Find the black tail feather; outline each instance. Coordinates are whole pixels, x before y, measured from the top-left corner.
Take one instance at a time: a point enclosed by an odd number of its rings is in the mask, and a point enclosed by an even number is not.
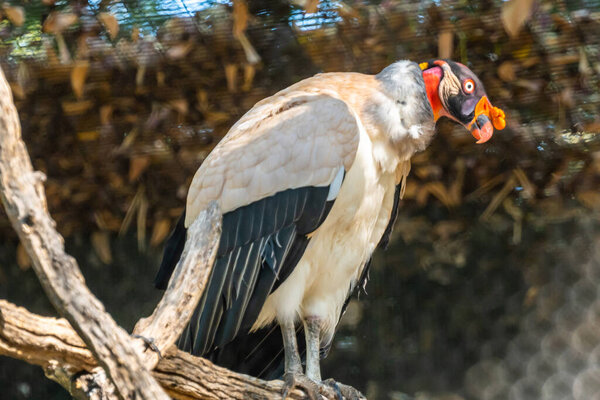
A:
[[[175,227],[175,228],[169,237],[166,244],[163,256],[159,270],[155,278],[154,284],[157,289],[166,289],[171,276],[180,258],[184,248],[187,230],[185,226],[185,219],[186,213],[184,208],[184,210]]]

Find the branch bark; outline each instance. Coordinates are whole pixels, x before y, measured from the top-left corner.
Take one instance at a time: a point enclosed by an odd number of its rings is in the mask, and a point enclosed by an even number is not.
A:
[[[165,358],[159,359],[157,352],[147,351],[145,342],[132,339],[105,311],[100,301],[91,294],[75,260],[64,251],[64,242],[48,212],[43,185],[44,175],[33,170],[25,145],[21,139],[19,120],[6,79],[0,68],[0,193],[8,216],[33,262],[34,270],[53,305],[67,320],[37,316],[0,299],[0,353],[44,367],[47,376],[61,384],[77,399],[111,400],[116,398],[131,399],[169,399],[160,385],[172,396],[179,399],[240,399],[253,398],[280,399],[283,386],[281,381],[269,382],[233,372],[176,349],[173,345],[190,319],[206,284],[215,257],[220,235],[220,212],[215,202],[190,226],[183,256],[176,268],[163,298],[151,316],[138,322],[134,332],[151,340]],[[293,389],[287,396],[292,399],[307,398],[301,390]],[[322,388],[322,395],[329,400],[336,397],[332,388]]]
[[[90,381],[89,377],[94,375],[81,376],[78,371],[93,371],[96,366],[95,358],[66,320],[39,316],[4,300],[0,300],[0,354],[25,361],[43,367],[48,377],[59,382],[75,397],[80,398],[79,393],[86,392],[85,398],[106,398],[111,396],[94,397],[94,393],[87,388],[96,385],[104,386],[104,391],[109,386],[101,381]],[[265,381],[249,376],[233,372],[218,366],[205,359],[191,355],[171,347],[165,353],[153,372],[154,377],[166,390],[171,397],[178,399],[246,399],[250,398],[281,399],[283,381]],[[296,389],[289,392],[289,399],[306,399],[304,392]]]
[[[158,350],[162,352],[174,344],[191,318],[206,285],[217,251],[221,230],[221,216],[219,208],[216,202],[212,202],[207,210],[203,211],[188,229],[188,235],[182,256],[174,271],[164,295],[151,316],[140,320],[134,329],[134,334],[151,339]],[[155,351],[151,351],[144,342],[144,354],[146,367],[151,370],[155,367],[159,360],[159,354]]]
[[[48,297],[60,314],[67,318],[109,376],[121,398],[161,399],[168,400],[167,396],[155,380],[132,345],[128,334],[106,313],[102,304],[89,290],[75,260],[64,251],[64,242],[47,210],[47,205],[43,187],[44,175],[40,172],[34,172],[25,145],[21,139],[20,124],[9,87],[2,71],[0,69],[0,192],[8,216],[33,262],[33,267]]]

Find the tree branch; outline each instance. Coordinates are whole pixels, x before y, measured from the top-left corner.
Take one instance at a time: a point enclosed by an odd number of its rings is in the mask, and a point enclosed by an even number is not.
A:
[[[119,327],[89,290],[74,258],[65,253],[63,240],[48,212],[43,185],[44,175],[33,170],[25,145],[21,139],[19,121],[8,85],[0,68],[0,193],[8,216],[33,262],[34,270],[53,305],[67,320],[37,316],[0,299],[0,353],[43,366],[48,377],[60,383],[77,399],[110,400],[117,398],[136,399],[169,399],[160,384],[174,397],[180,399],[240,399],[253,398],[280,399],[283,386],[281,381],[269,382],[233,372],[176,349],[173,345],[190,319],[207,282],[216,253],[220,234],[220,212],[216,203],[211,204],[190,227],[183,255],[174,272],[166,292],[152,315],[137,322],[135,333],[153,340],[158,350],[166,356],[160,360],[157,353],[141,349],[143,341],[133,341],[123,329]],[[327,399],[336,398],[333,389],[324,386],[321,393]],[[306,398],[302,391],[293,389],[288,397],[294,399]]]
[[[130,343],[129,335],[106,313],[102,304],[89,290],[74,258],[65,253],[63,237],[55,230],[55,223],[49,215],[43,187],[44,175],[33,170],[25,145],[21,139],[20,124],[9,87],[2,71],[0,69],[0,192],[8,216],[33,262],[33,267],[48,297],[60,314],[67,318],[107,373],[121,398],[161,399],[168,400],[168,397],[153,378],[138,354]]]
[[[74,397],[81,398],[76,393],[85,391],[81,384],[90,386],[90,375],[84,375],[82,380],[76,372],[83,370],[92,372],[96,364],[94,357],[66,320],[39,316],[4,300],[0,300],[0,354],[22,360],[44,367],[47,376],[63,385]],[[153,372],[154,377],[167,391],[169,395],[177,399],[246,399],[250,398],[281,399],[283,381],[265,381],[245,375],[233,372],[215,365],[209,361],[171,347],[160,361]],[[295,389],[289,393],[289,399],[306,399],[302,391]],[[104,397],[93,397],[88,390],[84,398],[110,398],[110,393]],[[94,380],[91,385],[109,386]]]
[[[206,285],[216,254],[221,231],[221,216],[219,208],[216,202],[212,202],[207,210],[203,211],[188,229],[188,235],[182,256],[174,271],[164,295],[151,316],[138,321],[134,329],[134,334],[153,339],[154,344],[161,353],[173,345],[178,338],[189,321],[198,303]],[[159,354],[148,349],[144,342],[145,351],[145,364],[148,369],[153,369],[159,361]]]

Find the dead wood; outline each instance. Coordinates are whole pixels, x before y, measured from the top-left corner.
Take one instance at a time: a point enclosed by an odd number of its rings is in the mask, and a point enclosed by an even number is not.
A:
[[[129,335],[106,313],[102,304],[88,289],[75,259],[64,252],[64,239],[56,230],[54,221],[49,215],[43,186],[44,174],[33,170],[25,145],[21,138],[20,124],[9,86],[2,71],[0,71],[0,191],[7,215],[33,263],[33,267],[49,299],[60,314],[67,318],[107,373],[122,398],[146,398],[169,399],[145,367],[142,360],[130,344]]]
[[[98,399],[111,398],[110,393],[101,397],[99,387],[110,392],[110,385],[106,382],[91,380],[90,377],[101,377],[98,373],[81,375],[77,373],[82,370],[92,372],[97,365],[93,354],[86,348],[84,343],[65,319],[42,317],[31,313],[24,309],[4,300],[0,300],[0,354],[26,361],[44,368],[47,376],[58,382],[77,398],[77,392],[86,392],[85,398]],[[218,366],[205,359],[193,356],[172,347],[165,352],[153,372],[153,376],[166,390],[170,396],[179,399],[281,399],[282,383],[278,381],[265,381],[249,376],[233,372]],[[291,390],[289,399],[305,399],[304,393],[299,390]]]
[[[67,320],[36,316],[5,301],[0,301],[0,353],[44,367],[47,376],[58,382],[77,399],[169,399],[161,384],[172,397],[184,399],[206,398],[211,399],[281,398],[282,381],[268,382],[221,368],[204,359],[176,350],[173,345],[190,319],[205,286],[215,257],[220,233],[220,210],[214,203],[191,225],[183,255],[175,270],[164,296],[151,316],[138,322],[134,331],[153,343],[154,350],[149,352],[144,341],[135,341],[106,313],[102,304],[89,290],[74,258],[65,253],[64,242],[48,212],[43,184],[46,176],[33,170],[25,145],[21,138],[19,120],[6,79],[0,69],[0,191],[4,206],[11,222],[33,263],[33,267],[54,307]],[[302,391],[292,390],[289,398],[304,398]],[[336,397],[332,389],[324,389],[323,395],[327,398]]]

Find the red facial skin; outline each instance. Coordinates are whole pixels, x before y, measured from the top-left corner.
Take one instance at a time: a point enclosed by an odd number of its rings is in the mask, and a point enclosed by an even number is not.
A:
[[[494,126],[498,130],[502,129],[506,126],[504,113],[501,109],[492,106],[488,99],[485,95],[480,98],[474,110],[474,118],[468,123],[464,123],[460,121],[445,109],[439,95],[439,86],[444,74],[443,66],[446,62],[442,60],[433,61],[434,66],[430,67],[426,62],[422,66],[427,95],[436,121],[441,117],[445,116],[455,121],[460,123],[471,132],[479,144],[487,142],[492,136],[494,131]]]

